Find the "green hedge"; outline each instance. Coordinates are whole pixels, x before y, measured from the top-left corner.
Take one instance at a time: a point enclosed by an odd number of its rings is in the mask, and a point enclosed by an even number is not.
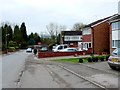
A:
[[[103,61],[107,61],[110,55],[105,55],[103,56],[93,56],[84,58],[80,58],[79,62],[82,63],[84,59],[88,61],[85,62],[94,62]]]
[[[8,47],[8,50],[13,51],[17,50],[14,48],[16,47]]]

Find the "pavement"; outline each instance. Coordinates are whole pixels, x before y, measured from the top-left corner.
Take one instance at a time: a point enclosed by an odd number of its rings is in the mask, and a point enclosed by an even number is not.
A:
[[[42,58],[38,59],[36,56],[35,58],[33,54],[31,57],[30,56],[26,62],[25,69],[20,82],[19,87],[24,88],[47,88],[45,87],[50,88],[59,88],[59,84],[53,79],[55,77],[51,77],[52,72],[51,72],[47,69],[46,68],[44,64],[42,64],[42,61],[48,62],[47,61],[56,59],[71,58],[86,57],[90,57],[90,55],[80,56],[75,57],[73,56],[56,57],[46,58]],[[116,72],[114,73],[118,74],[117,72],[112,70],[113,69],[110,69],[106,61],[103,62],[91,63],[80,64],[91,68],[98,70],[96,69],[99,69],[103,71],[107,71],[111,73],[112,73]],[[94,79],[98,81],[99,76],[101,78],[102,78],[106,75],[101,74],[100,73],[98,77],[96,73],[96,76],[94,76]],[[113,79],[112,81],[115,81],[116,79],[115,80]],[[103,82],[102,80],[101,83]],[[110,78],[109,80],[111,80]]]
[[[18,87],[21,88],[46,88],[44,87],[49,88],[54,88],[52,87],[57,88],[60,86],[55,82],[53,82],[53,78],[51,76],[49,71],[48,73],[48,70],[43,66],[45,65],[40,64],[40,63],[36,57],[33,56],[35,55],[32,55],[27,59],[24,72],[21,78],[19,79],[21,79],[19,84]]]
[[[73,88],[78,87],[78,88],[82,87],[87,88],[85,87],[91,88],[96,86],[93,86],[87,82],[87,85],[85,81],[83,84],[83,80],[77,77],[72,74],[71,74],[68,72],[64,71],[64,70],[53,65],[52,66],[50,65],[54,62],[50,62],[47,60],[51,60],[55,59],[57,58],[51,58],[38,59],[32,55],[27,59],[24,72],[21,78],[20,79],[20,83],[18,85],[19,88]],[[58,58],[56,59],[64,58],[74,58],[73,56],[69,56],[67,57],[56,57]],[[49,64],[47,63],[48,61],[49,63]],[[58,74],[59,72],[59,76]]]

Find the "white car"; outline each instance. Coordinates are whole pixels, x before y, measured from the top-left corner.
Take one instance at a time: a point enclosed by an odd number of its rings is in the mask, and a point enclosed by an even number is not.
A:
[[[63,45],[58,45],[53,47],[52,51],[54,52],[58,52],[69,47],[68,46],[67,44],[61,44]]]
[[[27,48],[26,52],[32,52],[32,48]]]
[[[75,48],[66,48],[64,49],[58,51],[60,52],[76,52],[78,50]]]
[[[113,54],[109,57],[108,62],[109,66],[113,69],[117,69],[120,70],[120,48],[116,48],[112,53]]]

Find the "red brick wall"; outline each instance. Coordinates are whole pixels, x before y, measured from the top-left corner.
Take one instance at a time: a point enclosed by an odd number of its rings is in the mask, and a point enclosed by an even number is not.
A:
[[[85,42],[91,42],[91,34],[89,35],[83,35],[82,37],[82,41]]]
[[[100,24],[94,27],[93,26],[94,34],[94,53],[101,52],[103,52],[105,50],[109,51],[109,24],[106,22],[104,22]]]
[[[42,58],[53,57],[66,56],[72,56],[73,54],[73,56],[77,54],[78,55],[84,55],[82,54],[86,52],[78,51],[80,52],[39,52],[38,54],[38,58]]]
[[[109,33],[110,36],[110,40],[109,38],[110,44],[110,52],[111,54],[113,50],[112,47],[112,27],[110,23],[109,30],[110,35]]]

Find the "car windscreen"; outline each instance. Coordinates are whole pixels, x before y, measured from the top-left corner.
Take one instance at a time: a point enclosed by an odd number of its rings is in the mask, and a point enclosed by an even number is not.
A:
[[[120,55],[120,48],[118,48],[114,50],[112,54],[116,55]]]

